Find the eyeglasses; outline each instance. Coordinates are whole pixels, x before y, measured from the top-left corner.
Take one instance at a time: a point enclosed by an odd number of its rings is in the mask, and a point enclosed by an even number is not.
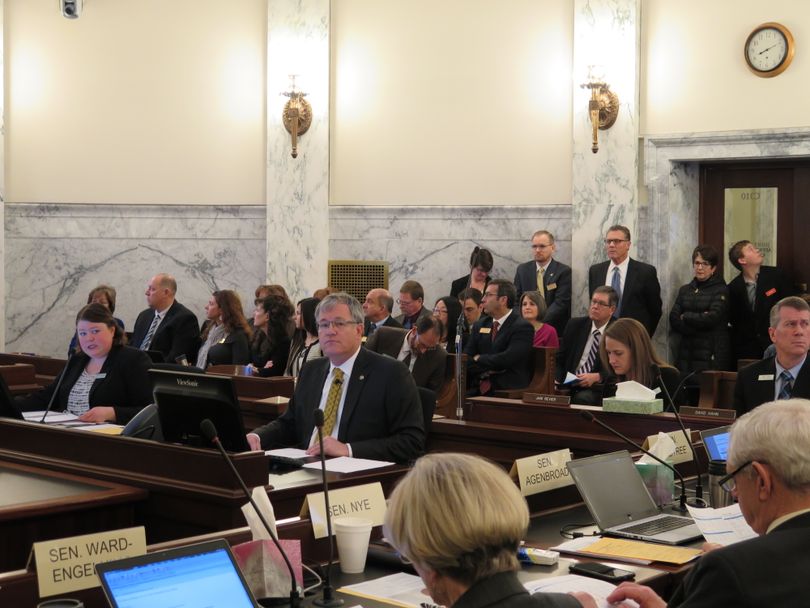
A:
[[[416,300],[404,300],[400,298],[398,298],[395,302],[399,305],[409,305],[418,301],[418,299]]]
[[[696,267],[711,267],[712,265],[711,263],[704,261],[693,261],[693,265]]]
[[[326,331],[332,328],[337,330],[341,330],[346,327],[350,325],[357,325],[360,323],[353,321],[349,321],[338,319],[339,320],[317,322],[317,327],[319,331]]]
[[[610,245],[616,245],[623,242],[629,242],[629,239],[604,239],[604,244],[609,246]]]
[[[608,303],[605,303],[601,301],[593,300],[592,299],[590,303],[592,307],[593,306],[605,307],[609,307],[612,306]]]
[[[544,250],[544,249],[552,247],[554,245],[548,245],[542,244],[534,245],[534,244],[530,247],[533,249],[537,249]]]
[[[736,489],[736,485],[735,476],[739,473],[745,468],[753,463],[753,461],[747,461],[742,465],[729,474],[720,479],[718,483],[722,488],[728,492],[732,492]]]

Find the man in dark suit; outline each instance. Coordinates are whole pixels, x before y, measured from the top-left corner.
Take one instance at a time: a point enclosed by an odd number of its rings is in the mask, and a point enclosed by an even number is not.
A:
[[[623,583],[606,598],[612,605],[629,599],[636,601],[641,608],[690,608],[724,606],[806,606],[810,585],[807,574],[810,570],[810,496],[810,456],[804,447],[810,442],[810,402],[800,399],[765,404],[737,420],[732,427],[727,465],[726,485],[738,500],[744,518],[759,536],[754,538],[709,551],[701,556],[667,604],[649,588],[633,583]]]
[[[166,362],[174,363],[178,357],[185,356],[188,361],[195,361],[200,339],[198,320],[194,314],[176,300],[177,283],[173,277],[162,272],[150,279],[145,294],[149,307],[139,314],[135,323],[132,338],[132,346],[144,350],[152,350],[161,352]]]
[[[618,293],[619,301],[615,314],[616,318],[628,317],[635,319],[643,324],[652,338],[662,314],[662,303],[659,283],[656,270],[653,266],[630,258],[631,237],[628,227],[615,225],[609,228],[604,239],[608,261],[593,265],[589,270],[589,292],[591,296],[598,285],[609,285]]]
[[[390,293],[386,289],[376,288],[369,291],[362,305],[365,318],[364,325],[364,336],[369,336],[377,329],[381,327],[389,327],[400,328],[403,326],[391,316],[393,308],[394,300]]]
[[[416,323],[417,319],[427,316],[432,316],[432,312],[424,306],[424,290],[419,282],[412,280],[408,280],[402,284],[397,302],[402,313],[395,318],[405,329],[410,329]]]
[[[556,368],[556,382],[562,386],[568,373],[575,374],[579,381],[564,385],[570,388],[571,399],[574,404],[601,405],[602,393],[595,385],[604,382],[601,360],[598,354],[599,345],[606,329],[612,321],[618,300],[615,290],[608,286],[598,286],[592,295],[588,316],[572,318],[569,322],[563,335],[560,348],[557,353]]]
[[[558,335],[562,335],[571,313],[572,273],[570,267],[553,259],[553,254],[556,248],[553,234],[545,230],[539,230],[533,234],[532,239],[533,260],[519,265],[516,271],[514,282],[518,302],[523,291],[538,291],[543,295],[547,305],[547,309],[543,321],[555,327]]]
[[[738,372],[734,395],[734,408],[739,416],[768,401],[793,397],[810,398],[810,365],[806,364],[807,353],[810,348],[810,306],[804,299],[794,296],[790,296],[779,301],[771,308],[769,333],[776,349],[776,355],[745,367]]]
[[[350,456],[406,463],[419,457],[424,452],[425,434],[422,410],[416,385],[409,371],[401,362],[361,348],[363,313],[360,303],[348,294],[338,293],[325,296],[316,309],[319,341],[324,357],[312,361],[302,368],[293,396],[284,414],[276,420],[246,435],[253,450],[292,446],[307,450],[310,455],[320,454],[314,422],[314,411],[320,408],[324,413],[324,453],[328,456]]]
[[[488,316],[480,319],[473,327],[470,339],[464,351],[468,358],[468,371],[473,394],[487,395],[498,389],[519,389],[527,386],[532,378],[530,368],[534,328],[513,309],[516,301],[515,286],[507,280],[497,279],[489,283],[484,294],[484,311]]]
[[[408,331],[402,328],[382,327],[373,333],[365,345],[369,350],[395,358],[403,362],[411,371],[417,386],[437,391],[443,383],[447,356],[445,349],[439,344],[443,329],[441,321],[432,317],[423,317],[418,320],[415,327]]]
[[[734,244],[729,250],[729,262],[741,272],[729,284],[729,320],[731,327],[732,350],[735,361],[741,359],[760,359],[770,343],[769,331],[770,321],[769,317],[772,306],[782,299],[794,294],[792,284],[781,270],[770,266],[763,266],[764,256],[749,240],[742,240]]]

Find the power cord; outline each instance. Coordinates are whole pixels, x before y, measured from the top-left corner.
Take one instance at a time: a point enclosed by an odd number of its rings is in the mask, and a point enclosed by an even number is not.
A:
[[[600,536],[600,533],[596,532],[589,533],[577,532],[571,531],[577,528],[582,528],[595,525],[594,521],[589,523],[582,523],[566,524],[559,530],[559,534],[564,538],[569,539],[575,539],[583,537],[591,537]]]

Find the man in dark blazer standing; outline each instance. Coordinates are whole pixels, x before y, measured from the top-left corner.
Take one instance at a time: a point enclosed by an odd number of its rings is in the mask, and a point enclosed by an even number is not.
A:
[[[361,348],[363,328],[363,313],[360,303],[347,293],[338,293],[325,296],[316,309],[319,341],[324,357],[313,360],[303,367],[287,410],[276,420],[255,430],[246,436],[253,450],[283,447],[298,447],[315,456],[320,453],[314,421],[314,412],[319,409],[324,411],[324,453],[328,456],[348,456],[406,463],[418,458],[424,452],[425,434],[422,410],[416,385],[407,367],[398,361]]]
[[[362,305],[365,318],[364,325],[364,336],[369,336],[377,329],[381,327],[391,327],[400,328],[403,326],[398,321],[391,316],[393,309],[394,300],[390,293],[386,289],[376,288],[369,291]]]
[[[683,608],[717,606],[806,606],[810,585],[807,574],[810,570],[810,454],[804,447],[810,443],[810,402],[801,399],[768,403],[738,419],[731,428],[725,483],[738,500],[744,519],[760,536],[703,553],[667,603],[648,587],[632,583],[623,583],[606,598],[612,606],[630,598],[642,608]]]
[[[474,324],[469,341],[464,351],[468,358],[468,371],[472,389],[470,394],[487,395],[498,389],[519,389],[527,386],[531,379],[532,345],[534,330],[530,323],[521,317],[519,313],[513,310],[516,300],[515,286],[507,280],[497,279],[489,283],[484,294],[484,311],[487,315]]]
[[[734,408],[739,416],[768,401],[797,397],[810,399],[810,365],[806,363],[808,349],[810,349],[810,305],[800,297],[790,296],[779,301],[771,308],[769,333],[776,349],[776,355],[742,368],[738,373],[734,393]]]
[[[598,354],[599,345],[606,329],[612,321],[618,299],[615,290],[607,286],[598,286],[591,297],[588,316],[572,318],[569,322],[563,335],[560,348],[557,352],[556,369],[556,382],[570,389],[572,404],[601,405],[602,393],[596,386],[604,381],[601,360]],[[568,372],[578,377],[578,381],[564,384]]]
[[[516,272],[514,281],[518,303],[523,292],[528,291],[538,291],[543,295],[547,305],[547,309],[543,321],[555,327],[558,335],[562,335],[571,314],[572,274],[570,267],[553,259],[553,254],[556,250],[555,240],[553,234],[546,230],[540,230],[533,233],[532,240],[533,260],[519,265]]]
[[[403,362],[411,371],[417,386],[436,391],[442,386],[446,365],[447,351],[439,344],[443,329],[441,321],[432,317],[423,317],[418,320],[415,327],[408,330],[401,328],[381,327],[373,333],[366,343],[366,349],[392,357]]]
[[[132,346],[144,350],[152,350],[161,352],[166,362],[174,363],[179,356],[184,356],[191,362],[195,361],[200,342],[200,335],[198,321],[195,315],[175,299],[177,288],[175,277],[162,273],[150,278],[145,294],[149,307],[139,314],[135,323],[132,336]]]
[[[608,261],[593,265],[589,270],[589,294],[593,294],[598,285],[609,285],[618,293],[619,301],[615,314],[616,318],[628,317],[635,319],[643,324],[652,338],[662,314],[662,303],[659,283],[656,270],[653,266],[630,258],[631,237],[628,227],[615,225],[609,228],[604,239]]]
[[[729,262],[741,272],[729,284],[729,320],[731,327],[732,349],[735,361],[741,359],[760,359],[771,342],[769,334],[771,307],[783,298],[794,295],[792,284],[782,271],[774,267],[763,266],[764,256],[749,240],[742,240],[734,244],[729,250]]]

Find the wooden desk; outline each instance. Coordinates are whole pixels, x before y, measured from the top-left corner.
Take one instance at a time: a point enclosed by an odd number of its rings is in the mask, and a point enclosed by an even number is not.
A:
[[[136,511],[146,499],[148,494],[145,490],[44,469],[10,463],[0,463],[0,571],[23,568],[34,542],[69,536],[130,527],[136,524]]]
[[[0,353],[0,365],[27,364],[33,365],[35,372],[36,382],[41,386],[46,386],[53,382],[61,372],[66,363],[66,359],[53,358],[22,353]]]
[[[29,364],[22,364],[18,363],[6,365],[0,364],[0,374],[8,387],[9,391],[12,395],[26,395],[39,390],[41,387],[36,378],[34,365]]]

